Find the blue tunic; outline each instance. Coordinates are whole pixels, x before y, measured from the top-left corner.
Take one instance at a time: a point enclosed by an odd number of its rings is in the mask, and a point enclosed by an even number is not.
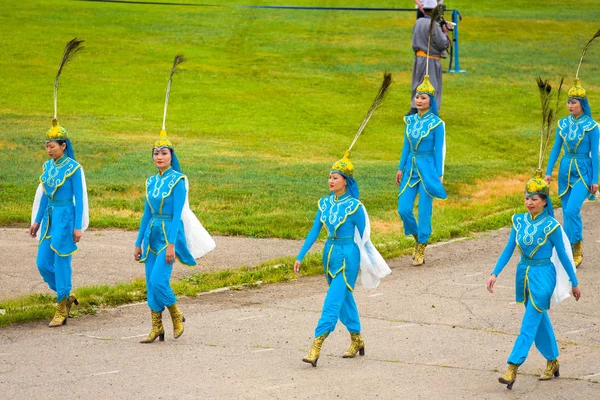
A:
[[[445,138],[445,130],[443,121],[436,115],[429,111],[422,115],[416,114],[405,117],[404,144],[398,169],[403,171],[402,181],[399,190],[399,196],[409,187],[413,187],[421,181],[424,186],[426,193],[431,197],[445,199],[447,194],[439,178],[443,175],[443,150]]]
[[[46,240],[50,240],[50,248],[61,257],[69,256],[77,251],[77,246],[74,240],[73,231],[82,227],[83,205],[83,195],[81,171],[81,165],[66,155],[55,161],[51,159],[44,163],[42,174],[39,179],[44,193],[34,222],[41,223],[40,245]]]
[[[564,155],[560,163],[558,179],[559,193],[561,197],[581,179],[588,190],[591,184],[598,184],[598,167],[599,133],[598,124],[588,116],[583,114],[576,118],[572,115],[559,120],[554,144],[549,158],[546,175],[550,175],[563,147]],[[589,193],[588,197],[593,198],[593,194]]]
[[[319,209],[312,227],[298,255],[297,260],[302,261],[305,255],[317,238],[322,227],[326,226],[328,237],[323,254],[324,271],[329,281],[342,272],[347,288],[352,292],[357,277],[360,263],[360,252],[354,241],[355,229],[358,228],[361,238],[364,233],[365,225],[365,213],[362,203],[346,193],[338,197],[331,195],[320,199],[318,205]]]
[[[508,242],[497,263],[492,273],[498,276],[510,259],[517,246],[521,254],[521,259],[517,266],[516,277],[516,303],[524,303],[526,299],[530,299],[536,310],[542,312],[550,308],[551,298],[556,285],[556,270],[551,260],[553,247],[555,248],[558,256],[566,271],[573,286],[577,286],[578,282],[572,265],[564,249],[563,239],[559,223],[545,211],[533,218],[530,213],[517,214],[512,217],[513,224]]]
[[[181,217],[186,197],[185,175],[170,168],[161,174],[159,173],[147,179],[146,184],[146,200],[139,233],[135,245],[142,248],[142,257],[139,262],[145,262],[150,251],[159,254],[166,249],[167,245],[171,243],[175,245],[175,255],[182,264],[195,267],[196,263],[187,246],[183,224]]]

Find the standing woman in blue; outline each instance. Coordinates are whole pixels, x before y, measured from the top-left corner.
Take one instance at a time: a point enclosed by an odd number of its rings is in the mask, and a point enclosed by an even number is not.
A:
[[[427,74],[422,84],[418,86],[415,98],[415,104],[419,113],[404,117],[405,124],[403,149],[395,181],[399,187],[398,204],[398,212],[403,223],[405,234],[414,236],[415,246],[413,253],[413,266],[421,266],[425,261],[425,249],[432,232],[432,207],[434,198],[446,199],[447,195],[442,183],[444,170],[445,148],[445,123],[438,117],[435,95],[435,89],[429,81]],[[418,223],[415,217],[413,210],[417,194],[419,196],[418,205]]]
[[[73,56],[83,48],[83,41],[76,38],[67,43],[55,82],[54,95],[54,115],[52,126],[46,135],[46,149],[50,159],[44,163],[32,211],[32,222],[29,233],[34,239],[41,231],[36,262],[39,271],[46,283],[57,295],[57,305],[55,314],[49,326],[56,327],[66,324],[71,306],[79,303],[72,293],[72,277],[71,260],[84,231],[87,227],[89,220],[85,179],[82,167],[75,159],[73,147],[66,130],[57,121],[58,81],[63,68]]]
[[[579,266],[583,259],[583,250],[582,246],[583,236],[583,225],[580,210],[586,198],[593,201],[598,190],[598,171],[599,133],[598,123],[592,119],[592,114],[585,90],[580,84],[578,75],[585,54],[594,39],[600,36],[600,29],[584,47],[576,73],[574,85],[568,92],[568,108],[570,115],[562,119],[558,123],[554,145],[549,158],[545,180],[550,184],[552,177],[552,171],[562,149],[564,148],[564,154],[560,162],[558,177],[559,196],[561,197],[565,231],[572,246],[575,265]]]
[[[214,241],[202,226],[190,209],[188,199],[189,186],[186,175],[182,174],[178,160],[171,142],[167,137],[165,128],[167,104],[172,78],[179,64],[184,61],[184,57],[179,55],[175,59],[168,85],[163,120],[163,124],[159,139],[155,142],[152,151],[152,158],[159,172],[146,180],[146,200],[134,251],[134,259],[145,264],[147,296],[148,305],[151,310],[152,327],[149,335],[140,343],[151,343],[157,338],[164,342],[164,328],[162,322],[162,313],[166,307],[171,315],[175,340],[183,334],[185,318],[176,303],[176,298],[170,284],[173,265],[176,259],[183,264],[192,267],[196,265],[196,259],[215,248]]]
[[[359,189],[354,177],[354,167],[350,160],[350,150],[362,132],[372,114],[382,100],[391,82],[391,76],[386,73],[382,87],[354,140],[342,159],[332,165],[329,175],[329,185],[330,195],[319,199],[318,210],[312,227],[297,257],[294,267],[295,274],[299,273],[303,259],[318,237],[323,225],[327,229],[328,236],[323,253],[324,272],[329,287],[314,335],[315,339],[308,353],[302,360],[316,368],[323,342],[334,329],[339,319],[344,324],[350,333],[351,343],[349,349],[344,353],[343,358],[353,358],[358,354],[365,355],[365,345],[361,335],[361,325],[353,293],[360,267],[362,286],[366,288],[376,288],[380,280],[391,272],[387,264],[370,241],[370,224],[365,208],[359,200]]]

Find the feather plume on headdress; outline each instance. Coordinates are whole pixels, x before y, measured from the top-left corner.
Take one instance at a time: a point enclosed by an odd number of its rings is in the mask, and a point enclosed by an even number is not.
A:
[[[349,178],[353,178],[354,167],[350,159],[351,151],[354,145],[363,132],[368,122],[376,110],[381,104],[385,97],[388,91],[392,81],[391,73],[385,72],[382,84],[366,116],[359,127],[351,144],[344,154],[343,158],[334,163],[331,169],[333,171],[339,171]],[[358,191],[355,197],[358,198]]]
[[[541,170],[543,159],[558,118],[559,112],[564,102],[563,95],[563,89],[564,77],[562,77],[555,95],[552,91],[552,87],[548,80],[543,80],[540,76],[536,80],[539,90],[542,109],[542,121],[540,135],[540,149],[538,165],[538,170]],[[552,106],[552,100],[555,96],[555,103],[553,108]]]
[[[428,68],[430,53],[430,46],[431,40],[433,33],[434,28],[443,12],[444,8],[442,5],[438,4],[432,11],[430,23],[428,33],[428,45],[427,50],[426,67],[426,71],[425,75],[429,75],[428,72]]]
[[[350,151],[362,133],[371,117],[375,111],[380,105],[384,99],[392,82],[392,78],[391,73],[386,72],[383,79],[382,84],[366,116],[359,127],[357,132],[351,144],[347,150]]]
[[[57,105],[58,97],[59,79],[61,75],[62,71],[66,64],[70,62],[77,53],[84,49],[84,46],[81,44],[85,41],[79,39],[76,37],[70,41],[66,44],[61,62],[55,79],[54,88],[54,120],[58,119],[57,118]]]
[[[584,48],[577,68],[576,74],[576,78],[578,78],[578,76],[582,62],[587,51],[591,44],[596,38],[600,37],[600,28],[595,34],[588,42]]]
[[[162,129],[164,131],[166,130],[165,126],[166,122],[167,111],[169,96],[173,75],[178,71],[177,67],[182,63],[186,61],[185,57],[182,55],[176,55],[174,59],[173,65],[171,71],[167,87],[165,100],[164,109]]]

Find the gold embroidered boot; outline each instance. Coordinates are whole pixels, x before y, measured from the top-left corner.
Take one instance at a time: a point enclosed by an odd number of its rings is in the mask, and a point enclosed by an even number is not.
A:
[[[424,244],[417,244],[415,259],[413,261],[413,266],[419,266],[424,264],[425,262],[425,249],[427,245],[426,243]]]
[[[559,369],[559,364],[558,359],[554,359],[556,360],[547,361],[547,364],[546,369],[543,374],[539,377],[539,380],[542,381],[550,380],[554,377],[558,377],[560,376]]]
[[[412,260],[414,261],[416,257],[418,246],[418,235],[416,234],[411,235],[414,237],[415,243],[414,248],[412,254]]]
[[[51,327],[59,327],[66,324],[68,315],[67,306],[68,300],[65,296],[61,301],[57,303],[56,311],[54,316],[52,320],[48,326]]]
[[[317,367],[317,362],[320,356],[320,352],[322,345],[324,341],[328,336],[329,332],[322,335],[315,338],[308,353],[302,360],[303,362],[310,363],[313,367]]]
[[[573,256],[576,269],[578,267],[579,267],[582,262],[583,258],[583,252],[582,243],[583,242],[579,241],[572,246],[573,252]]]
[[[176,304],[167,307],[170,313],[173,325],[174,333],[174,338],[176,339],[180,337],[184,332],[184,327],[183,322],[185,322],[185,318],[182,313],[178,308]]]
[[[348,350],[343,354],[343,358],[354,358],[358,352],[361,356],[365,356],[365,345],[360,333],[355,334],[351,333],[351,344]]]
[[[164,341],[164,328],[162,322],[162,312],[157,312],[151,311],[152,321],[152,328],[150,332],[147,337],[141,340],[140,343],[152,343],[157,338],[159,338],[159,341]]]
[[[79,304],[79,303],[77,299],[74,295],[70,295],[67,299],[67,313],[68,317],[70,317],[69,314],[72,306],[74,303],[77,307]]]
[[[519,365],[509,363],[506,371],[503,376],[502,376],[497,380],[501,383],[507,385],[507,389],[511,390],[513,385],[516,380],[517,372]]]

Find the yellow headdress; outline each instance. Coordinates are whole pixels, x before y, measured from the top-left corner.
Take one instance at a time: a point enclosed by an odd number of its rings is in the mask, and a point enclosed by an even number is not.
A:
[[[53,119],[52,122],[52,127],[47,131],[46,136],[46,142],[52,141],[55,140],[67,140],[68,138],[68,133],[66,129],[65,129],[59,124],[57,119]]]
[[[595,34],[588,42],[583,49],[581,57],[578,65],[574,82],[574,86],[568,91],[568,98],[577,98],[586,99],[586,92],[584,88],[580,85],[580,81],[578,76],[582,62],[587,51],[594,39],[600,36],[600,28]]]
[[[343,158],[335,162],[331,168],[331,172],[339,172],[345,176],[349,178],[353,178],[354,171],[354,167],[350,159],[351,150],[346,150],[344,154]]]
[[[535,174],[534,177],[527,182],[525,190],[527,196],[532,196],[535,194],[541,194],[549,196],[549,185],[543,178],[541,169],[538,169]]]
[[[173,149],[173,145],[171,141],[167,138],[167,133],[165,130],[161,130],[159,138],[154,143],[154,148],[160,148],[167,147]]]
[[[416,92],[417,93],[421,93],[428,94],[432,96],[435,96],[435,90],[434,86],[430,83],[430,80],[429,75],[425,75],[424,78],[423,82],[417,87]]]

